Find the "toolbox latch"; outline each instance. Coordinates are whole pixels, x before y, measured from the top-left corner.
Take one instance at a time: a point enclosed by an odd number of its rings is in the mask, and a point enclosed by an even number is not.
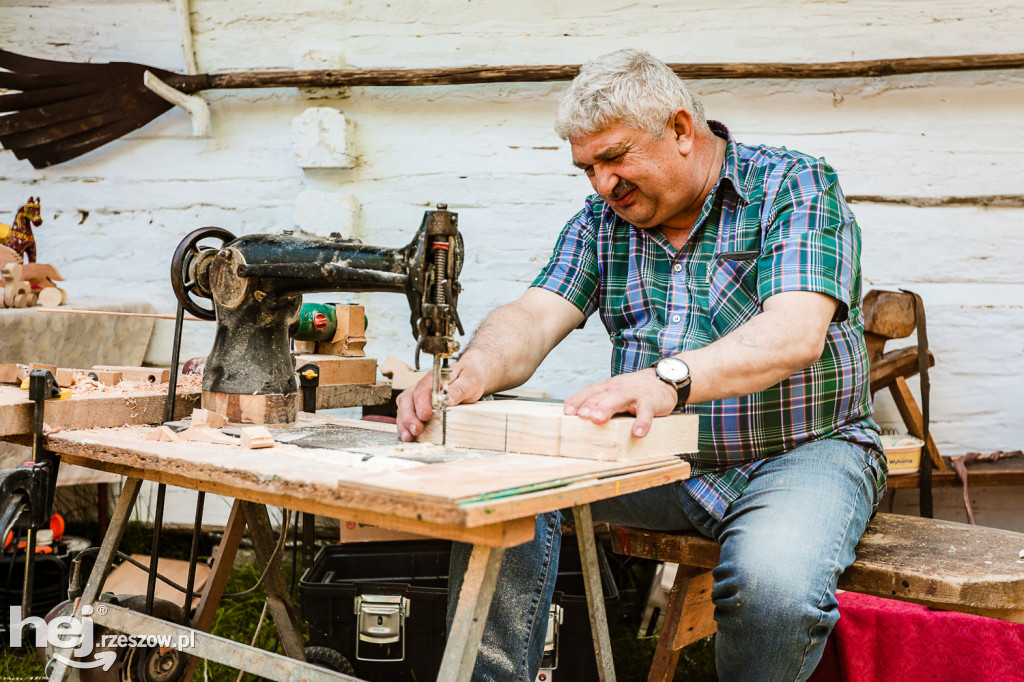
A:
[[[356,659],[366,661],[401,661],[405,658],[404,619],[409,616],[411,603],[408,598],[398,595],[382,595],[364,594],[355,597],[354,610],[357,621]],[[396,643],[400,644],[398,656],[389,656],[391,648],[385,646]],[[373,645],[369,649],[380,654],[361,651],[361,642]]]
[[[544,645],[542,662],[540,667],[542,671],[546,670],[549,674],[543,679],[550,680],[551,678],[550,672],[558,668],[558,655],[559,631],[563,621],[563,609],[560,605],[552,603],[550,607]],[[538,681],[542,676],[538,675]]]

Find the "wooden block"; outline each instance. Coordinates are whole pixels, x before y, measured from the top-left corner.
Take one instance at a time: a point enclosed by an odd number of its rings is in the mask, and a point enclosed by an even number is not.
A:
[[[319,381],[321,385],[360,384],[376,384],[376,374],[377,364],[375,358],[351,357],[342,357],[330,355],[313,354],[307,355],[296,355],[296,369],[307,363],[314,363],[319,366],[320,376]]]
[[[71,387],[74,382],[74,370],[62,368],[58,368],[56,372],[55,377],[57,384],[62,387]]]
[[[147,381],[151,383],[165,383],[169,381],[169,369],[123,366],[94,365],[92,369],[110,371],[120,372],[123,380],[130,381]]]
[[[366,323],[364,306],[359,305],[337,305],[336,309],[337,326],[333,338],[328,341],[320,341],[315,344],[315,351],[301,351],[320,354],[351,357],[361,357],[365,355],[364,347],[366,342],[365,333]]]
[[[32,370],[41,369],[45,369],[50,371],[56,379],[57,370],[57,366],[40,363],[30,363],[28,366],[28,373],[30,374]]]
[[[202,391],[202,406],[206,409],[226,416],[230,422],[242,424],[290,424],[296,421],[298,409],[298,394],[243,395],[209,391]]]
[[[181,442],[182,438],[172,429],[168,426],[162,424],[152,431],[147,435],[146,440],[151,441]]]
[[[480,409],[481,402],[476,404],[455,406],[448,410],[447,427],[447,444],[462,447],[504,451],[507,419],[507,415],[499,410]],[[441,419],[436,413],[426,424],[424,430],[415,440],[436,443],[442,443],[442,426]]]
[[[543,403],[527,401],[485,401],[478,403],[449,408],[447,445],[607,461],[628,461],[658,458],[696,452],[699,416],[679,414],[656,418],[647,436],[639,439],[632,435],[633,416],[615,417],[600,426],[578,416],[566,416],[562,403]],[[417,440],[441,443],[441,421],[435,414]]]
[[[208,426],[193,426],[178,434],[180,439],[188,441],[203,442],[230,445],[239,445],[239,440],[221,432]]]
[[[103,370],[90,370],[88,371],[96,375],[98,381],[104,385],[115,386],[122,381],[122,374],[119,372]]]
[[[337,342],[348,336],[361,337],[365,336],[366,325],[365,308],[361,305],[340,305],[336,306],[337,322],[337,328],[332,341]]]
[[[26,365],[15,363],[0,363],[0,383],[11,383],[20,384],[28,374],[28,369]]]
[[[203,426],[207,426],[217,430],[228,422],[227,417],[207,409],[198,408],[193,410],[192,419],[192,427]]]
[[[241,439],[241,447],[245,449],[251,449],[273,447],[275,443],[273,436],[266,427],[260,426],[253,426],[249,427],[240,427]]]
[[[558,456],[561,450],[561,423],[565,416],[563,404],[510,400],[498,400],[480,403],[486,409],[505,411],[507,415],[505,451]]]
[[[670,456],[697,452],[699,416],[695,415],[675,414],[655,418],[647,435],[640,439],[632,434],[634,416],[614,417],[604,424],[596,425],[589,420],[574,416],[563,416],[561,435],[561,456],[610,461],[627,461]]]
[[[871,333],[890,339],[904,338],[910,335],[916,327],[916,315],[914,297],[907,293],[876,290],[872,290],[865,295],[862,302],[862,309],[864,317],[864,330]]]

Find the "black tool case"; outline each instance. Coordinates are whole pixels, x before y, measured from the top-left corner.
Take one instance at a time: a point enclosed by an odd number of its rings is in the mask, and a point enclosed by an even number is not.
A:
[[[324,547],[300,580],[301,613],[309,625],[309,645],[335,649],[351,663],[357,676],[373,682],[406,680],[422,682],[437,679],[446,641],[447,579],[451,542],[414,540],[336,545]],[[575,537],[563,541],[553,606],[562,609],[557,641],[557,667],[546,675],[556,682],[590,681],[598,678],[579,552]],[[598,555],[609,621],[614,622],[618,592],[604,553],[599,545]],[[555,651],[544,657],[547,665],[554,663]]]

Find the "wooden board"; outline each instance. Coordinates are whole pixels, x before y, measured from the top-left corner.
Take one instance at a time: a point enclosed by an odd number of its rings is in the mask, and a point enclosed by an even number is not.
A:
[[[580,417],[564,415],[563,404],[510,400],[501,400],[456,406],[448,410],[447,443],[453,445],[542,455],[613,461],[630,461],[669,457],[696,451],[699,417],[680,414],[656,418],[647,436],[639,439],[632,434],[633,416],[614,417],[605,424],[598,425]],[[441,420],[436,416],[429,421],[417,440],[438,443],[442,441]]]
[[[1024,564],[1019,555],[1024,548],[1024,534],[947,521],[880,513],[869,524],[856,549],[856,561],[840,577],[838,585],[841,589],[925,604],[936,607],[977,613],[1019,622],[1024,621]],[[705,569],[714,568],[718,562],[720,548],[716,542],[695,533],[665,533],[612,526],[612,545],[616,552],[634,556],[655,558]]]
[[[69,430],[96,427],[122,426],[128,424],[155,424],[163,422],[167,394],[160,392],[138,392],[111,394],[95,393],[72,397],[68,399],[47,401],[45,409],[45,420],[51,427]],[[2,385],[0,389],[0,436],[26,435],[32,432],[34,420],[34,403],[28,400],[28,391],[12,386]],[[176,418],[182,418],[190,414],[199,402],[199,392],[182,393],[178,392],[174,411]]]
[[[376,384],[377,362],[375,358],[357,357],[345,357],[332,355],[312,354],[300,354],[295,357],[296,369],[307,363],[313,363],[319,366],[319,384],[324,385],[353,384]]]
[[[656,462],[640,465],[478,451],[473,457],[431,464],[436,455],[452,449],[428,444],[398,442],[378,449],[375,456],[359,451],[306,448],[279,442],[269,449],[245,450],[227,445],[146,441],[151,427],[137,426],[60,432],[49,437],[46,446],[63,455],[64,461],[149,480],[340,518],[434,536],[451,537],[450,530],[443,533],[431,524],[454,524],[466,529],[482,529],[461,537],[485,537],[492,546],[516,544],[533,536],[532,515],[685,478],[689,468],[684,462]],[[526,518],[530,526],[501,529],[494,525]],[[356,422],[317,415],[314,424]],[[285,438],[288,428],[270,429],[278,440]],[[375,424],[367,431],[379,437],[383,425]],[[529,501],[528,509],[514,503],[520,497]],[[300,414],[300,427],[307,420]]]

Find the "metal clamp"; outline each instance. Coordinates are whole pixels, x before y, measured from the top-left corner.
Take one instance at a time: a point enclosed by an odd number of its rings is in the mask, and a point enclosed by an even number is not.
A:
[[[404,620],[410,613],[411,600],[399,595],[376,595],[369,594],[355,596],[354,611],[356,615],[356,659],[366,661],[402,661],[405,657]],[[360,642],[377,645],[400,644],[400,656],[396,658],[371,658],[360,654]]]

